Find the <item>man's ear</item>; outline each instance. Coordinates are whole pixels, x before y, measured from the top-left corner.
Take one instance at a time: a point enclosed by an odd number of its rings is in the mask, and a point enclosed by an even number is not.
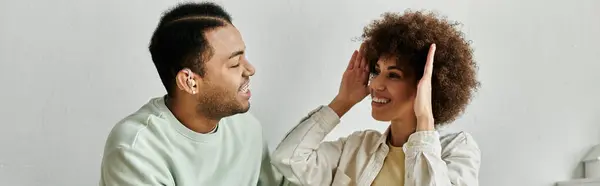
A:
[[[197,93],[198,91],[198,84],[197,82],[199,79],[198,75],[193,72],[188,68],[186,68],[179,71],[176,76],[176,83],[178,88],[192,95]]]

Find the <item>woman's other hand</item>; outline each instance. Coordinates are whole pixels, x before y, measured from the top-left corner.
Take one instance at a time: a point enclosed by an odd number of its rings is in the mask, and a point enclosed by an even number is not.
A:
[[[429,50],[425,66],[423,75],[418,84],[418,86],[414,106],[415,115],[417,119],[417,126],[416,131],[427,131],[434,130],[434,119],[432,111],[432,105],[431,100],[432,94],[431,87],[431,82],[436,45],[432,44]]]

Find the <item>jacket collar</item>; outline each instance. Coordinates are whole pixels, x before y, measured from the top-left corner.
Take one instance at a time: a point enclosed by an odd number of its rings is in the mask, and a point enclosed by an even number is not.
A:
[[[391,129],[388,125],[388,127],[385,131],[379,138],[376,143],[374,148],[372,148],[370,153],[373,153],[377,151],[382,145],[386,145],[387,139],[389,135]]]
[[[380,136],[375,145],[374,148],[371,149],[370,153],[373,153],[377,151],[383,145],[385,145],[387,149],[387,142],[388,138],[390,135],[391,129],[391,125],[387,127],[387,128],[381,136]],[[437,127],[439,126],[435,126],[435,131],[438,131],[439,133],[440,128]]]

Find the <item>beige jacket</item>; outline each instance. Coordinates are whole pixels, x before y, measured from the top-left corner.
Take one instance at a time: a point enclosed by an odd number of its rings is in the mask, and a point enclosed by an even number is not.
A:
[[[389,130],[382,134],[380,132],[371,130],[355,132],[349,136],[330,142],[322,142],[328,133],[339,123],[340,119],[332,109],[326,106],[321,106],[314,110],[295,127],[287,135],[274,152],[272,159],[272,164],[291,182],[298,185],[311,186],[370,186],[381,168],[389,149],[386,143],[386,137]],[[405,154],[405,186],[478,186],[478,176],[480,164],[480,151],[477,144],[470,135],[464,132],[440,136],[437,131],[414,132],[403,147]]]

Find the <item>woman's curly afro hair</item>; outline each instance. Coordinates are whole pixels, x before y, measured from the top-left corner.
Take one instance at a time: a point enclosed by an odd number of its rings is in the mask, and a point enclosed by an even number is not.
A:
[[[410,64],[396,64],[400,66],[407,66],[410,74],[414,75],[417,83],[422,76],[429,48],[432,43],[436,43],[436,49],[434,59],[432,79],[432,109],[436,125],[446,124],[455,120],[459,115],[463,113],[473,94],[479,88],[479,83],[476,79],[476,64],[473,58],[473,52],[469,42],[463,38],[463,34],[457,27],[459,23],[449,22],[446,18],[438,17],[437,13],[407,10],[404,14],[394,13],[384,13],[381,20],[376,20],[364,28],[362,36],[364,40],[366,56],[372,71],[380,56],[389,55],[396,57],[398,63],[405,62]]]

